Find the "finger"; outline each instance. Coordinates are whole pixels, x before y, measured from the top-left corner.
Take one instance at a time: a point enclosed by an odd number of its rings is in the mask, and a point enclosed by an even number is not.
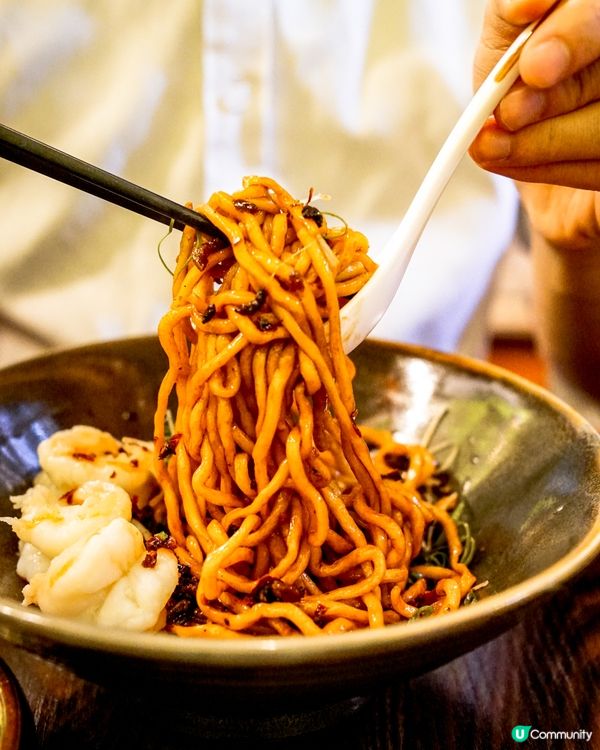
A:
[[[580,161],[600,159],[600,139],[595,136],[600,131],[600,102],[593,102],[584,108],[542,121],[513,132],[505,130],[492,120],[487,123],[472,144],[470,151],[474,159],[482,164],[503,162],[507,166],[513,167],[534,166],[563,161]]]
[[[512,41],[517,36],[521,29],[520,25],[508,23],[500,9],[500,0],[496,0],[487,4],[481,38],[475,55],[474,64],[473,81],[476,89],[496,63]]]
[[[474,85],[476,89],[485,77],[517,36],[523,30],[523,26],[540,17],[552,6],[555,0],[490,0],[486,8],[481,38],[474,60]]]
[[[575,75],[549,89],[535,89],[519,81],[505,97],[498,107],[495,113],[497,121],[507,130],[517,130],[532,123],[576,110],[600,98],[600,60],[588,66]]]
[[[556,8],[538,27],[522,51],[519,64],[520,75],[524,82],[536,88],[548,88],[576,73],[600,57],[600,0],[571,0]]]
[[[555,4],[556,0],[499,0],[498,4],[498,11],[507,22],[516,25],[525,26],[542,16]]]
[[[484,169],[519,181],[554,184],[589,190],[600,190],[600,145],[594,143],[594,138],[575,139],[575,146],[570,139],[564,144],[556,137],[556,120],[575,119],[570,115],[559,117],[523,129],[515,133],[507,132],[491,121],[484,127],[471,146],[470,155]],[[594,105],[595,116],[600,122],[600,104]],[[571,131],[581,133],[581,125],[572,126]]]
[[[484,167],[489,171],[519,182],[554,185],[591,191],[600,191],[600,159],[583,162],[565,162],[527,167],[505,167],[490,165]]]

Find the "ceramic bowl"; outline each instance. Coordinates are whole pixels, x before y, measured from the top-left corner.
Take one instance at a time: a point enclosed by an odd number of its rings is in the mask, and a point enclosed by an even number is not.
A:
[[[198,696],[204,711],[221,704],[233,712],[256,696],[271,709],[329,703],[365,694],[375,687],[434,668],[474,648],[510,627],[523,613],[572,579],[600,550],[600,437],[582,418],[545,391],[497,367],[417,348],[369,341],[353,354],[357,367],[355,387],[361,422],[395,430],[403,441],[419,440],[433,422],[438,422],[432,444],[457,446],[452,470],[468,504],[478,550],[472,566],[480,581],[489,581],[474,603],[446,616],[336,636],[250,639],[227,641],[181,639],[165,634],[133,635],[48,616],[20,604],[23,582],[15,575],[17,540],[7,525],[0,523],[0,637],[64,664],[79,674],[100,683],[134,685],[136,690],[168,690]],[[155,393],[165,368],[165,359],[155,337],[100,344],[56,353],[12,366],[0,373],[0,515],[13,512],[7,496],[24,491],[37,471],[36,445],[55,430],[79,423],[92,424],[115,434],[151,438]]]

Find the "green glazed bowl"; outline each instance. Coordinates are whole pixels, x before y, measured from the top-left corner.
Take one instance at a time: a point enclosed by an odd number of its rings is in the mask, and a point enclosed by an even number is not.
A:
[[[479,580],[490,584],[478,592],[478,601],[448,615],[375,630],[309,638],[265,638],[218,641],[181,639],[165,634],[129,634],[48,616],[20,604],[23,582],[15,575],[17,541],[8,526],[0,523],[0,637],[68,666],[80,675],[102,684],[135,685],[135,690],[171,688],[197,697],[205,712],[225,703],[231,712],[248,703],[248,696],[259,695],[271,712],[334,703],[436,667],[480,645],[513,625],[528,607],[534,607],[581,571],[600,552],[600,437],[582,418],[547,392],[503,370],[478,362],[412,347],[368,341],[354,353],[359,422],[394,429],[403,441],[418,441],[433,423],[438,423],[431,446],[457,446],[452,471],[470,508],[471,525],[479,547],[472,566]],[[92,424],[118,435],[151,438],[155,394],[167,363],[155,337],[147,337],[95,345],[54,353],[0,371],[0,516],[13,512],[7,496],[24,491],[37,471],[36,445],[54,431],[78,423]]]

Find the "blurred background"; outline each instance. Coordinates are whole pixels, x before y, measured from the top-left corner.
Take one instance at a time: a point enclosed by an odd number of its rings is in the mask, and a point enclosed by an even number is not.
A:
[[[180,0],[167,6],[159,0],[103,0],[4,0],[0,5],[0,122],[180,202],[202,203],[214,190],[234,191],[246,174],[261,173],[274,177],[303,200],[311,189],[331,197],[318,205],[339,214],[369,237],[374,258],[396,226],[426,170],[471,94],[471,63],[482,20],[484,0],[306,0],[298,4],[274,0]],[[170,277],[158,259],[157,246],[166,231],[162,226],[5,161],[0,161],[0,366],[54,348],[153,332],[170,299]],[[545,384],[547,375],[535,341],[528,234],[513,184],[485,173],[465,158],[432,218],[393,305],[373,335],[491,359]],[[177,253],[177,231],[166,239],[163,253],[172,261]]]

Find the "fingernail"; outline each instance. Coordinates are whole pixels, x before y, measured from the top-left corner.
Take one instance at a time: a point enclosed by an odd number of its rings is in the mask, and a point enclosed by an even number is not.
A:
[[[508,158],[511,151],[511,138],[509,134],[499,129],[493,130],[484,130],[479,136],[475,145],[475,149],[478,159],[482,161],[496,161]]]
[[[525,81],[530,85],[546,88],[557,83],[568,73],[571,62],[571,53],[565,42],[558,38],[553,38],[535,46],[525,47],[521,59],[521,74]]]

